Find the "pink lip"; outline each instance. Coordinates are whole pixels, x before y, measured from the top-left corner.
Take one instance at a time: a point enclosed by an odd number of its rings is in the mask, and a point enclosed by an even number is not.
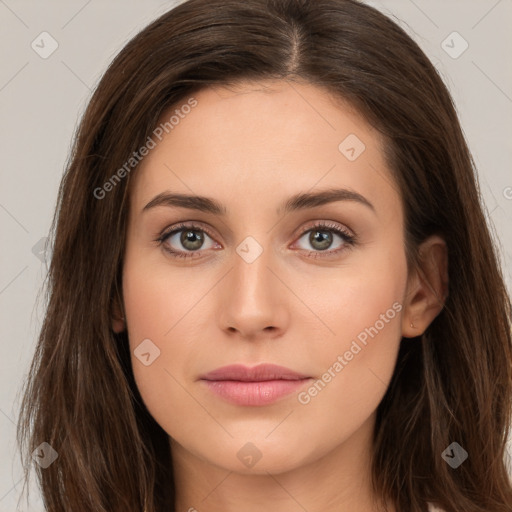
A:
[[[238,405],[258,406],[270,404],[280,398],[296,391],[312,378],[281,366],[270,364],[261,364],[252,368],[241,365],[231,365],[216,369],[200,377],[210,390],[225,399]]]

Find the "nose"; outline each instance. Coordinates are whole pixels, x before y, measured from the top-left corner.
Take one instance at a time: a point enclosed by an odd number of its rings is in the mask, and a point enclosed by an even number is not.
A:
[[[288,329],[289,315],[288,302],[290,298],[290,293],[279,277],[279,273],[273,253],[270,249],[264,248],[262,252],[253,260],[245,255],[243,251],[233,253],[233,266],[227,276],[223,280],[221,298],[219,302],[219,327],[233,337],[237,334],[239,338],[251,340],[275,338],[280,336]]]

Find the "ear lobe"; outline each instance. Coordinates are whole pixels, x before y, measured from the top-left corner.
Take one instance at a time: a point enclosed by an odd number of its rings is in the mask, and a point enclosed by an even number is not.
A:
[[[443,308],[448,294],[448,253],[445,241],[437,235],[433,235],[421,244],[419,251],[420,257],[419,267],[408,283],[407,295],[402,324],[402,337],[416,337],[422,334]]]
[[[114,299],[112,309],[112,329],[115,333],[119,333],[125,331],[125,319],[124,315],[121,310],[118,300]]]
[[[112,321],[112,330],[117,334],[123,332],[125,329],[125,324],[123,319],[119,318],[113,318]]]

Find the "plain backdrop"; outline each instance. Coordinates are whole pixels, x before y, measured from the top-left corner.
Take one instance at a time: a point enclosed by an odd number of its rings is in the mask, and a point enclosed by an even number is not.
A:
[[[153,0],[81,1],[0,0],[0,127],[1,155],[0,222],[1,232],[0,291],[1,330],[0,383],[0,512],[15,511],[23,482],[15,442],[15,430],[20,398],[20,388],[33,353],[43,313],[36,299],[47,269],[42,248],[50,226],[59,185],[75,128],[93,89],[111,60],[127,41],[151,21],[177,3]],[[440,72],[455,100],[461,123],[477,166],[489,221],[498,239],[508,288],[512,290],[512,150],[512,69],[510,64],[512,0],[386,0],[368,2],[392,17],[416,40]],[[30,507],[22,500],[20,510],[43,511],[37,488],[32,484]]]

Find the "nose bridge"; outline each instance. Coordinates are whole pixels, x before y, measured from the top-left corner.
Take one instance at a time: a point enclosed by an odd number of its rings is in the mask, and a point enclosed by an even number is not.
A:
[[[272,263],[272,251],[267,240],[261,245],[254,237],[249,236],[240,243],[236,249],[236,255],[234,259],[234,277],[238,285],[237,287],[241,294],[253,297],[262,295],[262,292],[268,291],[268,278],[271,273],[268,268]]]
[[[273,275],[269,269],[273,264],[273,252],[270,246],[270,235],[263,238],[260,234],[259,239],[261,243],[253,236],[248,236],[236,247],[234,261],[233,278],[235,282],[233,284],[234,295],[238,297],[239,301],[247,304],[252,302],[254,307],[261,308],[271,300],[275,291],[270,280]]]
[[[265,236],[261,243],[254,237],[248,236],[236,247],[233,260],[233,268],[230,273],[229,290],[224,296],[224,302],[221,314],[222,329],[235,329],[245,336],[254,336],[258,332],[271,327],[279,330],[283,328],[286,319],[285,306],[284,288],[271,269],[276,267],[274,260],[274,252],[270,246],[270,236]]]

